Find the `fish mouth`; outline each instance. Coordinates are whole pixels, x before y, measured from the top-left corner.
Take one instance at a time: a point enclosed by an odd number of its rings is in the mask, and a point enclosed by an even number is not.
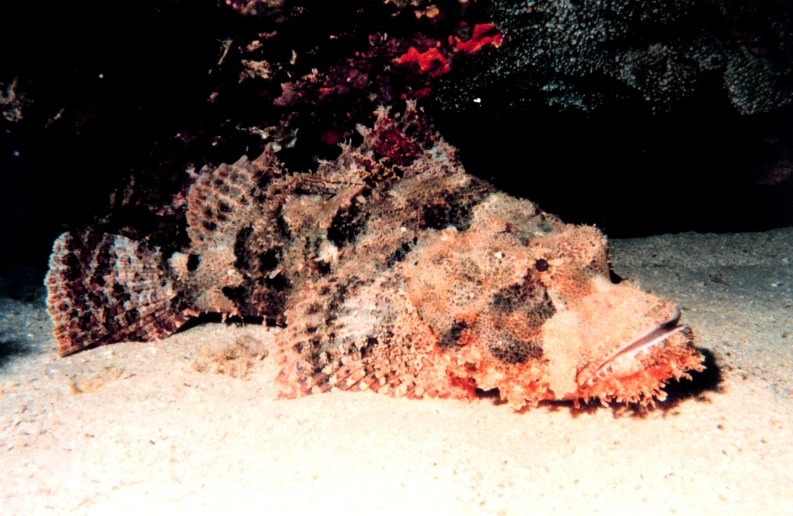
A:
[[[686,330],[687,326],[679,324],[681,314],[679,309],[675,309],[671,317],[666,321],[661,323],[619,349],[602,362],[593,372],[577,382],[580,385],[591,384],[600,373],[620,358],[628,356],[634,357],[643,351],[662,343],[667,339],[674,334]]]

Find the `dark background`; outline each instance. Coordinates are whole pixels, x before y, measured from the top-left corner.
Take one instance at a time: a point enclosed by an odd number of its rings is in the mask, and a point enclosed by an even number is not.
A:
[[[255,116],[245,99],[217,106],[206,101],[219,79],[208,72],[220,57],[221,41],[230,35],[257,31],[261,19],[246,17],[208,2],[127,1],[110,4],[106,2],[1,2],[0,12],[0,83],[7,87],[15,77],[30,103],[22,104],[22,120],[0,122],[0,274],[12,279],[9,292],[17,297],[23,284],[41,284],[53,238],[66,229],[86,227],[105,213],[111,193],[126,184],[131,170],[170,171],[162,163],[233,161],[246,151],[253,158],[260,150],[247,144],[207,145],[213,134],[230,135],[229,119]],[[466,171],[490,180],[513,195],[529,198],[567,222],[595,224],[612,237],[634,237],[681,231],[715,232],[760,231],[793,224],[793,183],[779,166],[785,141],[793,141],[793,119],[790,108],[768,114],[740,115],[713,83],[668,113],[655,113],[631,101],[607,105],[592,113],[562,112],[541,104],[525,103],[520,110],[496,91],[480,97],[480,102],[463,110],[450,109],[442,91],[421,101],[443,136],[459,148]],[[299,136],[296,148],[281,155],[287,164],[298,170],[318,157],[331,158],[334,151]],[[323,24],[350,23],[324,11]],[[315,31],[307,30],[299,36],[310,39]],[[443,79],[454,85],[455,72]],[[175,134],[187,135],[173,143]]]

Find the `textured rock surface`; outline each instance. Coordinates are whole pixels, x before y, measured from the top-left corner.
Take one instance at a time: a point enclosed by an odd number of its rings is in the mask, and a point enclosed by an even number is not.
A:
[[[603,104],[627,100],[639,101],[655,111],[667,111],[699,93],[726,96],[739,112],[749,114],[769,112],[790,105],[793,91],[793,10],[788,2],[665,0],[638,2],[630,0],[530,0],[497,0],[487,3],[486,9],[491,21],[504,33],[505,46],[497,51],[492,48],[471,60],[450,83],[443,85],[439,96],[450,109],[470,107],[472,98],[491,95],[509,98],[508,103],[517,106],[540,101],[565,109],[591,110]]]

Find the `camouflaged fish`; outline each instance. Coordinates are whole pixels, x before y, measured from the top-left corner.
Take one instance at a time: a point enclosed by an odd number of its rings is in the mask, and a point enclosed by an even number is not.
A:
[[[664,383],[702,369],[702,355],[693,347],[691,330],[680,323],[680,310],[673,304],[627,284],[610,282],[606,238],[593,227],[566,224],[527,201],[499,193],[489,183],[465,173],[451,148],[426,123],[411,103],[403,115],[392,117],[382,108],[373,129],[358,127],[364,142],[357,148],[346,144],[338,160],[321,163],[315,173],[286,173],[270,147],[253,162],[244,157],[234,164],[203,168],[186,196],[189,248],[165,257],[160,250],[121,236],[89,232],[63,234],[55,243],[47,279],[48,304],[62,355],[118,341],[149,341],[163,338],[178,329],[188,318],[207,312],[257,318],[285,327],[275,336],[284,398],[334,390],[377,392],[408,397],[473,398],[479,392],[497,389],[501,399],[518,409],[546,400],[588,400],[652,403],[664,397]]]

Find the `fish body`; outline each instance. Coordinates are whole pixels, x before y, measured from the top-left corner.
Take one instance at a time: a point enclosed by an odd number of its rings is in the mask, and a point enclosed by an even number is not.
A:
[[[364,141],[359,146],[343,145],[341,155],[332,162],[322,162],[314,173],[287,173],[269,146],[259,158],[202,169],[188,193],[186,219],[190,246],[167,257],[158,249],[119,235],[88,232],[62,234],[55,243],[47,279],[48,305],[62,355],[124,340],[152,341],[173,333],[190,317],[209,312],[261,319],[284,328],[275,335],[282,397],[292,397],[333,390],[366,390],[407,397],[474,398],[478,392],[497,389],[499,396],[517,410],[544,400],[609,400],[646,403],[663,398],[664,383],[704,368],[690,329],[682,324],[677,306],[626,283],[610,281],[607,240],[597,228],[566,224],[530,202],[496,191],[489,183],[465,173],[453,149],[429,127],[411,102],[403,114],[393,118],[382,108],[372,129],[358,127]]]

